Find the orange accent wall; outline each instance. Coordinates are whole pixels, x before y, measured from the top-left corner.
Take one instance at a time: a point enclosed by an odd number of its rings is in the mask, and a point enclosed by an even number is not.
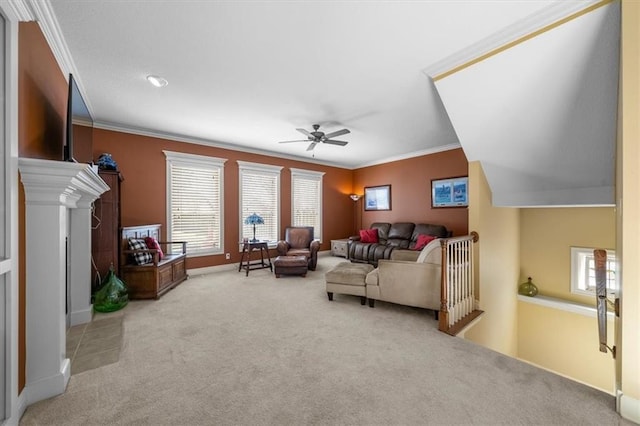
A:
[[[18,120],[19,156],[55,160],[62,160],[65,134],[67,100],[68,94],[68,84],[57,63],[43,35],[37,22],[24,22],[19,24],[18,45],[19,56],[18,69],[19,100],[18,105]]]
[[[124,179],[121,185],[121,222],[123,226],[159,223],[163,225],[163,233],[166,228],[166,159],[163,150],[210,156],[227,159],[224,169],[224,243],[225,251],[231,253],[231,260],[225,260],[224,255],[187,258],[187,269],[240,262],[240,255],[238,250],[239,234],[239,190],[238,160],[278,166],[282,166],[281,177],[281,236],[291,220],[291,167],[325,173],[323,180],[323,213],[324,223],[321,250],[329,250],[331,239],[343,238],[351,235],[353,220],[353,201],[348,197],[352,189],[352,171],[345,169],[263,155],[173,141],[164,139],[100,129],[93,129],[94,160],[102,153],[110,153],[118,165]]]
[[[358,200],[358,229],[368,228],[372,222],[407,222],[441,224],[452,230],[455,236],[468,234],[468,213],[467,208],[431,208],[431,180],[468,175],[468,162],[463,150],[456,149],[354,170],[354,192],[363,195],[365,186],[391,185],[391,211],[364,211],[364,199]]]

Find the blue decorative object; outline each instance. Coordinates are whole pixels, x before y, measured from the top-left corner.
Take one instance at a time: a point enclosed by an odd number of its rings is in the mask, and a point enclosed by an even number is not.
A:
[[[96,164],[98,165],[100,169],[107,170],[117,170],[117,164],[109,153],[104,153],[99,156]]]
[[[255,236],[255,225],[258,224],[264,224],[264,222],[263,218],[258,215],[254,212],[254,213],[247,217],[244,222],[246,224],[253,225],[253,238],[250,242],[256,242],[258,241]]]

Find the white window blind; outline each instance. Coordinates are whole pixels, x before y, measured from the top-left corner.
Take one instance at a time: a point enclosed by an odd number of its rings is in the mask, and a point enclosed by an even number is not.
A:
[[[254,226],[243,222],[250,215],[255,213],[264,220],[264,224],[255,225],[255,237],[259,240],[274,243],[280,239],[279,233],[280,225],[280,174],[282,167],[238,161],[239,170],[240,210],[240,238],[252,239]]]
[[[322,240],[322,183],[324,173],[291,168],[291,197],[292,212],[291,214],[293,226],[310,226],[314,227],[314,238]]]
[[[187,254],[192,255],[201,255],[218,254],[224,252],[223,241],[223,191],[224,165],[225,159],[164,151],[167,159],[167,188],[168,218],[167,241],[187,241]]]

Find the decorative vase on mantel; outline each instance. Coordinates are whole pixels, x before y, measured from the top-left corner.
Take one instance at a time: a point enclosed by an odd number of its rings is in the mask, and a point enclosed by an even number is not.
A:
[[[518,292],[519,294],[527,296],[532,297],[536,296],[538,294],[538,290],[534,283],[532,282],[532,278],[530,277],[529,276],[527,282],[525,282],[519,285]]]

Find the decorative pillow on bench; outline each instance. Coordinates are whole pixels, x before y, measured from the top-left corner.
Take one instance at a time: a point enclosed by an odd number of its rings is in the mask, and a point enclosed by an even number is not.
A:
[[[153,256],[148,252],[138,252],[130,254],[138,265],[142,265],[147,264],[152,262]],[[128,243],[130,250],[148,250],[148,247],[144,239],[129,238]]]
[[[152,237],[145,237],[144,240],[149,249],[154,249],[158,251],[158,259],[161,260],[164,258],[164,254],[161,248],[161,247],[156,239]]]

